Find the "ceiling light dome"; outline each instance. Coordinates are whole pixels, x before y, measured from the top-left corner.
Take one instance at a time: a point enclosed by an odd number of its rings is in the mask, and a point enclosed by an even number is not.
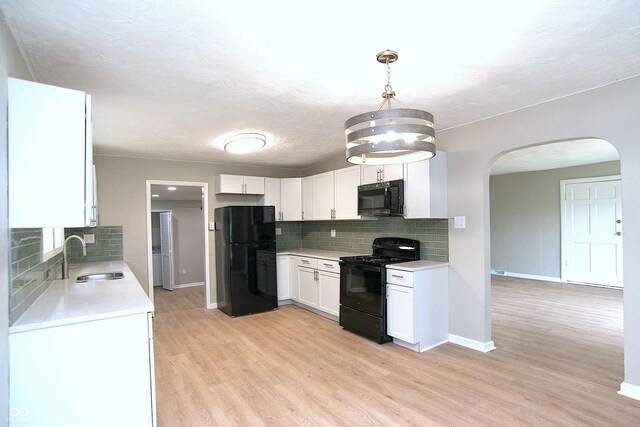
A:
[[[433,115],[428,112],[409,108],[396,99],[390,83],[390,64],[398,59],[397,51],[385,50],[377,54],[378,62],[386,64],[387,70],[387,84],[381,96],[385,99],[377,110],[360,114],[349,119],[345,122],[346,158],[349,162],[357,164],[392,164],[412,162],[431,158],[436,154],[434,123]],[[406,108],[391,108],[392,99]],[[381,108],[387,103],[387,109]]]
[[[224,140],[224,150],[235,154],[241,154],[254,152],[263,148],[266,144],[266,135],[259,133],[251,132],[249,133],[243,133],[232,136]]]

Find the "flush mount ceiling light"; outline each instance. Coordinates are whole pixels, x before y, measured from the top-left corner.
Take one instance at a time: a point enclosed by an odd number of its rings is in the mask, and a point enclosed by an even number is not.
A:
[[[395,98],[395,94],[390,83],[390,64],[398,59],[398,53],[389,49],[377,54],[377,61],[386,65],[387,71],[387,83],[382,94],[383,100],[377,111],[371,111],[352,117],[345,122],[346,158],[349,162],[357,164],[392,164],[412,162],[431,158],[436,154],[434,123],[433,115],[428,112],[409,108]],[[392,108],[391,103],[393,99],[405,108]],[[387,109],[381,109],[386,103]]]
[[[168,189],[166,190],[172,191],[176,191],[177,188],[174,186],[170,186],[166,188]]]
[[[253,152],[263,148],[266,144],[266,137],[263,133],[243,133],[232,136],[224,140],[224,149],[230,153],[241,154]]]

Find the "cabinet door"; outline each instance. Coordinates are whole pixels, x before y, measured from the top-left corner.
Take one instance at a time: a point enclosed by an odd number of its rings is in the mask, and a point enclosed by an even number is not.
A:
[[[152,351],[147,313],[54,327],[9,335],[11,365],[10,370],[10,405],[14,408],[27,408],[29,413],[24,425],[41,426],[118,425],[151,426],[153,422]],[[19,417],[14,425],[23,425]]]
[[[299,300],[299,282],[298,273],[297,258],[292,256],[289,259],[289,278],[290,296],[292,300],[297,301]]]
[[[381,172],[383,168],[381,165],[361,165],[361,184],[368,184],[378,182],[380,179]]]
[[[435,157],[427,160],[405,164],[405,218],[446,218],[448,213],[447,204],[447,157],[445,152],[438,151]]]
[[[384,165],[382,177],[383,181],[389,181],[396,180],[404,178],[404,164],[396,164]]]
[[[8,82],[8,130],[9,224],[10,228],[43,227],[82,227],[86,224],[85,209],[85,193],[87,181],[87,155],[91,153],[91,141],[85,138],[86,126],[85,114],[86,104],[86,93],[79,91],[10,78]]]
[[[334,219],[359,219],[358,210],[358,185],[360,185],[360,166],[355,166],[335,171],[334,180],[335,184],[335,210]]]
[[[263,195],[265,192],[265,178],[261,177],[245,176],[244,179],[244,186],[245,184],[244,190],[245,194],[258,195]]]
[[[313,188],[313,193],[312,197],[313,201],[313,220],[327,220],[332,219],[333,210],[334,208],[334,171],[312,176]]]
[[[277,221],[281,220],[281,214],[282,210],[281,203],[281,180],[277,178],[265,178],[264,194],[263,203],[266,207],[271,205],[275,206],[275,212]]]
[[[222,175],[218,175],[218,179],[216,183],[216,194],[222,193],[231,194],[243,194],[244,188],[244,177],[235,175],[224,175],[220,174]]]
[[[316,308],[318,307],[318,282],[316,279],[317,270],[303,267],[298,267],[299,302]]]
[[[286,300],[291,298],[290,285],[290,273],[289,268],[290,256],[277,256],[277,281],[278,301]]]
[[[339,316],[340,296],[340,277],[339,273],[333,273],[322,271],[318,271],[319,281],[319,309],[335,316]]]
[[[391,336],[413,344],[417,343],[416,342],[414,331],[414,307],[413,288],[388,284],[387,287],[387,333]]]
[[[313,211],[313,181],[312,177],[302,178],[302,220],[314,220]]]
[[[286,178],[281,180],[281,208],[282,216],[281,220],[286,221],[298,221],[302,219],[302,178]]]

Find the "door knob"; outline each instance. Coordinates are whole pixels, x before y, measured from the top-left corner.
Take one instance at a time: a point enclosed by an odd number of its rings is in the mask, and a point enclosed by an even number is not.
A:
[[[617,233],[616,231],[616,235],[620,236],[622,234],[619,230]]]
[[[617,219],[616,222],[618,224],[620,224],[622,221],[619,219]]]

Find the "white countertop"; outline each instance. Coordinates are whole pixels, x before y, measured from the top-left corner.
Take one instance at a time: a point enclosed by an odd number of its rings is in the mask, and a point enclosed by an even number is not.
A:
[[[277,255],[290,255],[305,256],[309,257],[326,259],[336,261],[340,261],[340,257],[360,255],[364,255],[361,253],[344,252],[336,251],[332,251],[312,249],[291,249],[293,250],[281,251],[277,252]]]
[[[425,260],[417,260],[419,261],[414,261],[399,263],[390,264],[386,266],[387,269],[391,269],[404,271],[408,271],[412,272],[430,269],[446,267],[450,264],[447,262],[441,262]]]
[[[154,311],[153,305],[126,263],[122,261],[90,263],[71,265],[69,279],[55,280],[41,296],[25,312],[9,329],[9,333],[15,333],[83,322]],[[124,273],[124,279],[98,281],[83,283],[75,283],[75,278],[81,274],[120,271]]]

